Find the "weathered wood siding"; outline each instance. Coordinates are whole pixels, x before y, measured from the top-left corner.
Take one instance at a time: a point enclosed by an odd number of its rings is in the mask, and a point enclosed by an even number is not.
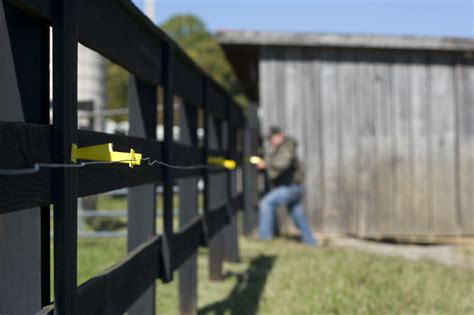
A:
[[[259,77],[262,129],[265,133],[270,125],[279,125],[289,134],[299,141],[299,153],[306,168],[306,210],[311,221],[320,231],[350,233],[368,237],[466,235],[474,235],[474,54],[467,52],[454,52],[378,49],[279,47],[263,47],[260,51]]]

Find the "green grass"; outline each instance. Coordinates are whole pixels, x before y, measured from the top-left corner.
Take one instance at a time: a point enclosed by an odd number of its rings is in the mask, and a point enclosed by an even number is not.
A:
[[[127,198],[125,197],[119,196],[103,195],[99,195],[97,198],[97,203],[96,205],[97,209],[102,210],[126,210],[127,208]]]
[[[127,197],[119,196],[103,195],[99,195],[97,199],[97,209],[104,210],[127,210]],[[162,195],[156,195],[156,207],[161,209],[163,206],[163,200]],[[173,206],[175,209],[179,208],[179,197],[176,193],[173,198]],[[198,203],[198,207],[202,207],[203,203],[203,199],[202,194],[198,194],[197,199]]]
[[[383,314],[474,314],[474,271],[450,268],[428,262],[416,262],[390,257],[384,257],[347,250],[331,248],[309,248],[289,240],[280,240],[264,243],[241,239],[241,263],[224,265],[225,280],[221,282],[211,282],[207,280],[207,250],[200,250],[198,257],[198,298],[199,314]],[[126,241],[119,239],[95,240],[80,239],[79,244],[78,281],[83,282],[125,256]],[[166,285],[157,281],[157,310],[159,314],[177,314],[177,281]]]

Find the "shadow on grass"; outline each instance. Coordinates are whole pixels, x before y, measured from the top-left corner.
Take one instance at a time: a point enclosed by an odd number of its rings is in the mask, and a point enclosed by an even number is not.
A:
[[[229,295],[226,299],[209,305],[202,308],[198,311],[198,315],[208,315],[213,314],[217,315],[226,314],[239,315],[243,314],[250,315],[256,314],[258,309],[260,299],[268,277],[274,264],[275,256],[269,256],[261,255],[252,260],[248,269],[243,273],[231,273],[225,276],[227,277],[236,277],[237,283]]]

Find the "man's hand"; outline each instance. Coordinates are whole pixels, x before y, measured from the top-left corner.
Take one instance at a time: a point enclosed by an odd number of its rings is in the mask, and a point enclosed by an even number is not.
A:
[[[256,168],[259,170],[265,170],[266,168],[266,164],[264,160],[263,159],[257,162],[259,163],[256,164]]]

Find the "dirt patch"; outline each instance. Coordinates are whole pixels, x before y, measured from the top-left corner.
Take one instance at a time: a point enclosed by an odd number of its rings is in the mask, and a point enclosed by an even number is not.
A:
[[[451,245],[413,245],[386,243],[350,238],[331,238],[324,241],[325,245],[329,246],[349,248],[353,249],[381,255],[402,257],[411,260],[427,260],[436,262],[448,266],[467,268],[474,269],[474,247],[462,247]]]

